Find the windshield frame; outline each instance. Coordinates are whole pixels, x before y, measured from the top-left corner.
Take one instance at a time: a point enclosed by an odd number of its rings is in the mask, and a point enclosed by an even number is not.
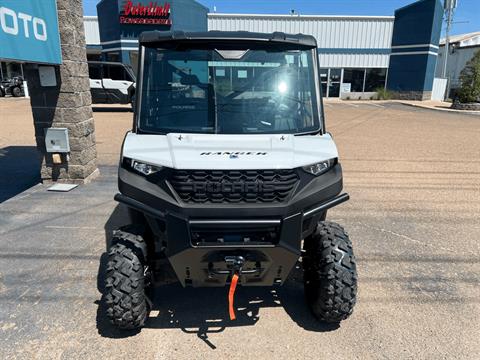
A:
[[[294,48],[290,44],[283,46],[276,46],[276,50],[307,50],[311,52],[312,56],[313,80],[315,89],[314,100],[316,104],[315,108],[317,121],[315,121],[316,128],[305,132],[295,132],[291,133],[285,132],[284,133],[296,136],[317,134],[322,135],[326,132],[325,127],[324,106],[319,77],[319,61],[317,48],[306,49],[301,46]],[[137,97],[135,104],[133,122],[133,132],[140,134],[165,135],[177,132],[162,132],[142,129],[140,125],[143,91],[143,85],[145,66],[145,54],[146,48],[151,48],[159,50],[172,50],[172,46],[156,46],[154,43],[149,46],[140,43],[139,56],[138,61],[139,61],[137,81],[137,87],[136,91]],[[212,41],[208,46],[209,50],[223,49],[223,47],[216,46],[216,41]],[[253,133],[251,134],[243,133],[228,135],[266,135],[269,133]],[[228,134],[215,133],[198,133],[208,135],[226,135]],[[198,134],[195,132],[181,132],[184,133],[193,133]],[[258,47],[253,45],[252,49]],[[238,49],[234,45],[233,48]],[[196,45],[194,48],[197,49]]]

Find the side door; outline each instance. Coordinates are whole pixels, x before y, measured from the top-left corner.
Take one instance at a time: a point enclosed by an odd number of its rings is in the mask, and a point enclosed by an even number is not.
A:
[[[103,86],[106,92],[109,103],[115,103],[126,104],[130,102],[129,95],[129,87],[133,84],[133,80],[123,65],[124,64],[118,64],[104,64],[104,71]]]
[[[105,90],[102,83],[102,65],[99,63],[88,63],[89,71],[89,77],[90,87],[92,99],[92,103],[106,103],[107,97]]]

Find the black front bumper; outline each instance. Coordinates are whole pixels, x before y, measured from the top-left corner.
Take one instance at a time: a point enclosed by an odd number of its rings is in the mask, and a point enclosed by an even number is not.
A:
[[[122,168],[119,171],[119,188],[121,193],[114,196],[116,200],[144,214],[154,232],[160,228],[166,230],[159,238],[163,239],[165,252],[178,278],[183,286],[224,286],[230,279],[230,269],[224,259],[231,256],[240,256],[246,260],[239,280],[242,285],[262,285],[282,284],[301,255],[301,240],[312,233],[318,220],[327,209],[348,200],[348,194],[339,195],[342,189],[342,174],[340,165],[337,165],[328,172],[317,178],[313,177],[297,190],[288,202],[280,204],[244,204],[240,205],[210,204],[194,205],[179,203],[169,192],[139,175]],[[208,240],[221,236],[222,242]]]

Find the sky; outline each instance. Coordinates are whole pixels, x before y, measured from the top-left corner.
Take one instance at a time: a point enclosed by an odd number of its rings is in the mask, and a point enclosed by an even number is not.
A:
[[[287,14],[294,8],[298,14],[335,15],[393,15],[396,9],[414,2],[413,0],[270,0],[266,1],[256,0],[196,0],[206,6],[213,12],[216,6],[216,12],[223,13],[249,13],[272,14]],[[480,31],[480,0],[458,0],[458,7],[455,13],[452,34],[460,34],[477,31]],[[85,15],[96,15],[96,5],[100,0],[83,0]],[[164,0],[154,0],[160,3]],[[145,0],[146,3],[152,0]]]

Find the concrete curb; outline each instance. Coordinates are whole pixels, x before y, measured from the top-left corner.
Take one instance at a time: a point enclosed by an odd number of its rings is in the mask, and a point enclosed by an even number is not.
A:
[[[480,111],[479,111],[457,110],[448,108],[443,108],[428,106],[402,101],[400,101],[395,103],[400,103],[407,106],[418,108],[443,112],[455,113],[461,115],[480,116]]]
[[[436,107],[427,105],[420,102],[413,102],[402,100],[393,100],[395,99],[387,100],[353,100],[331,99],[324,99],[324,104],[339,104],[344,103],[352,105],[367,104],[373,105],[376,104],[380,105],[383,104],[401,104],[407,106],[442,112],[447,112],[462,115],[476,116],[480,116],[480,111],[460,110],[452,109],[448,108]]]

